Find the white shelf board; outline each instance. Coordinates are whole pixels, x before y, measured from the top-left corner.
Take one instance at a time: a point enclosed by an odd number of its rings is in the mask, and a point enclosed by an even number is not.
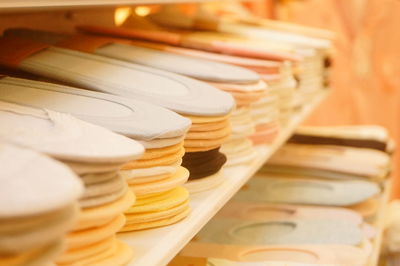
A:
[[[296,128],[310,113],[325,96],[328,92],[321,92],[298,112],[294,114],[286,126],[270,146],[264,145],[256,146],[258,155],[251,165],[244,166],[226,167],[224,173],[226,180],[220,185],[214,189],[193,195],[190,199],[190,204],[192,208],[191,214],[179,223],[165,227],[155,229],[136,232],[119,234],[119,238],[127,243],[135,249],[136,257],[128,266],[159,266],[166,265],[195,235],[232,197],[258,170],[282,144],[284,144]]]
[[[372,252],[369,258],[367,266],[374,266],[378,265],[380,255],[382,246],[383,236],[387,212],[389,204],[392,187],[392,177],[385,182],[383,188],[383,192],[381,197],[378,211],[377,215],[376,220],[372,225],[378,230],[372,244]]]
[[[128,6],[150,4],[162,4],[185,3],[200,2],[213,1],[211,0],[0,0],[0,11],[22,11],[26,10],[31,11],[47,9],[62,8],[77,8],[84,7],[119,6]]]

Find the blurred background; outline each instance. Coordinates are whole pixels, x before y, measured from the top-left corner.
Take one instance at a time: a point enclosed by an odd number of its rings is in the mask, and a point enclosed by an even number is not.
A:
[[[386,127],[396,142],[400,144],[400,48],[400,34],[396,34],[400,26],[400,1],[396,0],[276,0],[264,0],[245,4],[257,15],[331,30],[336,33],[334,44],[335,46],[331,76],[331,84],[332,92],[327,98],[317,109],[306,123],[314,125],[369,124],[377,124]],[[394,165],[396,178],[394,179],[392,198],[400,198],[399,152],[396,152]]]

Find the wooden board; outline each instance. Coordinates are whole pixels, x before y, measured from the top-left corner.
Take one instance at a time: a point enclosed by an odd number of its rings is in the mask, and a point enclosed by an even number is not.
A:
[[[224,172],[226,179],[221,185],[209,191],[199,193],[191,197],[190,204],[193,210],[189,217],[174,225],[161,228],[130,233],[120,234],[119,238],[127,243],[134,248],[137,257],[128,265],[133,266],[159,266],[166,265],[191,239],[231,198],[258,170],[272,155],[279,147],[283,145],[292,134],[295,129],[309,114],[325,96],[325,91],[315,97],[309,104],[293,115],[286,127],[284,127],[272,145],[268,146],[264,145],[260,145],[256,147],[258,155],[251,165],[243,166],[227,167]]]

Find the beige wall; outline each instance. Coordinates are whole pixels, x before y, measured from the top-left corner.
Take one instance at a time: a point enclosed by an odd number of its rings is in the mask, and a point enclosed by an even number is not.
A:
[[[400,146],[400,0],[287,0],[283,6],[278,9],[278,16],[282,19],[306,25],[315,26],[329,29],[337,32],[338,37],[335,43],[335,50],[334,67],[331,75],[333,92],[329,97],[307,122],[309,124],[323,125],[338,124],[378,124],[386,127]],[[400,198],[400,171],[397,170],[394,188],[394,195]],[[400,166],[400,154],[399,151],[396,155],[395,165]]]

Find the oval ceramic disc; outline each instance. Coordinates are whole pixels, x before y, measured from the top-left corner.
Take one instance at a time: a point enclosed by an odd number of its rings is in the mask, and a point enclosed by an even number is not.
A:
[[[123,196],[115,201],[95,207],[82,209],[78,222],[74,229],[77,230],[81,230],[89,228],[103,225],[110,221],[119,214],[126,210],[135,203],[135,196],[129,189]]]
[[[102,93],[85,90],[43,82],[7,77],[0,80],[0,100],[6,101],[38,108],[53,110],[74,115],[78,118],[104,127],[132,138],[139,140],[150,140],[156,138],[169,138],[182,136],[190,126],[190,120],[164,108],[154,105],[134,100]]]
[[[164,70],[206,81],[215,82],[235,83],[244,84],[257,82],[260,78],[258,74],[254,72],[244,68],[231,65],[193,57],[160,51],[143,47],[123,44],[114,43],[99,48],[94,52],[97,54],[106,56],[117,59],[139,64]]]
[[[163,50],[177,54],[190,56],[203,59],[208,60],[245,67],[247,69],[252,69],[253,71],[265,73],[279,73],[280,71],[281,63],[278,61],[271,61],[246,57],[242,57],[204,51],[173,46],[155,44],[154,42],[150,44],[158,49],[163,49]],[[144,46],[148,45],[148,43],[144,42],[137,41],[133,41],[134,44]]]
[[[83,192],[83,184],[75,174],[64,165],[45,156],[30,150],[23,149],[8,145],[0,144],[0,161],[3,163],[0,171],[0,179],[1,183],[0,190],[0,217],[5,218],[33,215],[62,208],[72,203],[78,199]]]
[[[62,48],[50,47],[25,58],[18,66],[22,70],[47,77],[56,79],[89,89],[95,90],[148,102],[165,107],[179,113],[207,116],[228,114],[234,106],[234,100],[230,95],[202,82],[173,73],[109,58],[102,56]],[[35,38],[30,34],[26,34],[25,30],[12,29],[7,31],[3,40],[16,36],[20,38]]]
[[[376,150],[341,146],[294,144],[290,143],[285,145],[274,154],[269,160],[269,164],[274,165],[282,166],[286,165],[291,166],[309,168],[320,170],[329,171],[373,178],[386,176],[387,172],[389,171],[391,158],[384,152]]]
[[[239,67],[207,60],[194,58],[189,56],[179,55],[148,48],[125,44],[128,42],[115,39],[111,40],[104,45],[99,44],[99,47],[93,49],[94,53],[129,62],[156,68],[204,80],[220,82],[243,83],[253,83],[261,79],[255,72]],[[103,39],[94,36],[80,35],[70,36],[53,32],[25,29],[9,29],[6,34],[17,34],[26,38],[31,38],[38,41],[44,41],[51,44],[58,43],[65,48],[65,43],[69,43],[68,47],[76,45],[82,41],[91,42],[96,42]]]
[[[337,206],[347,206],[359,203],[379,193],[380,189],[376,183],[372,182],[359,180],[339,181],[329,181],[313,179],[297,178],[289,178],[277,175],[257,175],[233,197],[239,201],[251,201],[275,203],[302,204]]]
[[[133,160],[137,158],[143,153],[144,149],[142,145],[133,140],[114,133],[104,128],[90,124],[75,118],[69,115],[47,110],[43,110],[20,105],[13,104],[6,102],[0,101],[0,138],[6,141],[33,149],[47,154],[57,158],[69,161],[100,162],[109,163]]]
[[[335,265],[348,266],[364,266],[370,253],[362,248],[345,245],[271,245],[257,246],[253,245],[249,246],[224,245],[213,243],[204,243],[195,241],[191,241],[179,254],[187,258],[193,257],[198,258],[209,258],[209,261],[216,262],[207,266],[297,266],[331,266]]]
[[[208,242],[221,244],[244,245],[302,245],[307,244],[324,245],[328,244],[343,245],[356,245],[360,244],[363,238],[362,232],[359,226],[352,221],[340,219],[329,219],[325,220],[313,219],[304,220],[300,219],[283,219],[271,220],[249,221],[239,219],[217,218],[210,221],[197,235],[197,240],[201,242]]]
[[[248,220],[260,220],[285,219],[290,219],[294,218],[299,219],[341,219],[355,222],[353,223],[359,225],[364,221],[360,214],[347,208],[341,208],[313,206],[290,205],[280,204],[254,203],[236,202],[230,202],[222,208],[218,213],[218,217],[233,218]]]

